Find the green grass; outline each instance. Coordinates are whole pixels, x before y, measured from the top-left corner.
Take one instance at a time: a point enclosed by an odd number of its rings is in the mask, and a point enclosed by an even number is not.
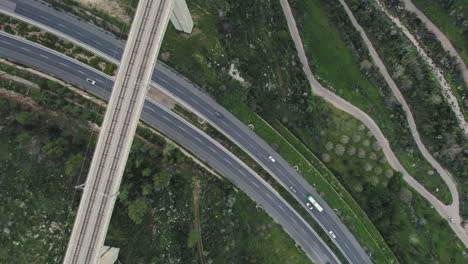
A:
[[[468,30],[466,24],[464,27],[457,24],[455,17],[455,15],[460,16],[466,21],[466,17],[468,14],[468,2],[464,0],[453,1],[453,9],[448,10],[444,8],[442,1],[434,0],[413,0],[414,5],[430,19],[447,37],[454,46],[462,58],[465,64],[468,64]],[[457,10],[454,14],[449,12],[453,10]]]
[[[256,116],[255,111],[272,123],[272,119],[283,122],[300,140],[309,139],[320,140],[319,127],[330,118],[334,126],[339,126],[342,118],[313,98],[303,96],[310,88],[302,73],[278,3],[255,1],[195,1],[189,2],[191,10],[197,17],[195,24],[202,32],[188,37],[175,32],[172,26],[168,27],[161,51],[161,58],[166,51],[170,58],[164,61],[198,84],[247,124]],[[445,257],[452,254],[454,262],[461,262],[462,249],[450,243],[452,234],[444,219],[437,218],[437,213],[421,201],[415,193],[411,192],[413,199],[407,204],[400,201],[399,192],[408,188],[395,175],[392,181],[375,185],[368,184],[364,195],[349,190],[358,203],[368,214],[387,242],[392,241],[391,247],[403,263],[427,263],[439,261],[444,262],[451,261]],[[231,63],[235,63],[240,73],[251,85],[243,88],[238,82],[232,80],[226,73]],[[415,245],[406,243],[401,247],[395,243],[400,237],[406,240],[409,233],[419,236],[419,244]],[[445,241],[441,245],[430,242],[430,234],[424,231],[430,229]],[[309,145],[304,141],[305,145],[313,152],[320,156],[326,142],[322,146]],[[338,165],[336,169],[327,164],[332,172],[341,180],[350,175],[336,175],[337,170],[344,170],[348,166]],[[334,193],[325,186],[316,185],[319,191],[323,191],[326,199]],[[346,118],[346,134],[356,128],[356,124]],[[353,173],[356,180],[365,170],[358,170],[359,166],[353,166]],[[329,135],[329,137],[339,143],[341,130]],[[311,169],[310,174],[312,179],[320,179],[319,175]],[[386,252],[378,261],[383,261],[392,254]],[[261,134],[262,126],[258,126],[255,131]],[[395,219],[395,224],[388,225],[390,219]],[[293,152],[281,152],[285,157]],[[397,123],[403,120],[400,116],[396,121],[391,121]],[[385,184],[395,190],[391,193]],[[376,189],[379,193],[366,193]],[[425,218],[416,223],[411,220]],[[397,128],[406,126],[404,122]],[[273,139],[281,142],[281,137]],[[413,208],[422,208],[416,212]],[[399,139],[406,144],[407,140]],[[385,199],[392,198],[390,203]],[[406,210],[400,212],[400,207]],[[355,77],[350,73],[349,78]],[[401,116],[401,112],[394,111]],[[334,198],[339,201],[338,195]]]
[[[192,206],[194,178],[201,183],[200,205],[203,242],[207,260],[216,263],[311,263],[307,256],[297,247],[292,239],[262,210],[244,194],[235,189],[231,183],[212,176],[184,156],[176,149],[166,144],[162,138],[140,128],[137,133],[144,136],[144,141],[136,139],[132,146],[119,195],[109,229],[105,244],[120,248],[119,259],[125,263],[171,263],[177,260],[183,263],[199,263],[200,256],[195,249],[187,246],[194,219]],[[0,257],[0,263],[61,263],[64,254],[80,195],[73,188],[77,180],[83,160],[87,156],[81,175],[85,176],[95,139],[85,121],[71,118],[65,119],[61,112],[45,112],[58,110],[52,104],[45,104],[43,110],[31,114],[31,109],[13,101],[0,97],[0,157],[0,183],[2,187],[0,202]],[[78,95],[60,92],[69,103],[77,99]],[[136,204],[141,214],[133,214],[130,208]],[[46,101],[54,98],[47,93],[39,99]],[[9,87],[13,91],[24,92],[21,88]],[[86,149],[91,138],[91,147]]]
[[[400,106],[395,103],[396,100],[375,67],[367,69],[363,66],[363,61],[372,62],[360,37],[353,27],[346,23],[347,17],[339,3],[334,5],[320,0],[301,0],[294,9],[297,22],[301,26],[303,43],[313,72],[328,88],[365,112],[377,123],[389,140],[394,152],[407,171],[440,200],[447,204],[451,203],[451,196],[449,190],[438,173],[430,175],[426,172],[433,170],[429,163],[425,160],[416,145],[409,130],[405,116]],[[311,136],[304,133],[300,137],[307,137]],[[338,9],[341,13],[334,13]],[[350,40],[354,45],[350,47]]]
[[[301,143],[297,145],[298,140],[287,131],[279,122],[275,121],[267,123],[260,117],[256,114],[250,111],[245,105],[229,103],[233,101],[228,99],[225,103],[229,110],[246,124],[250,124],[254,125],[254,132],[271,145],[275,146],[277,152],[292,165],[299,167],[299,172],[322,196],[331,207],[339,210],[340,217],[352,232],[364,248],[371,252],[376,263],[397,263],[395,257],[386,244],[384,240],[372,224],[366,215],[349,194],[337,180],[315,156]],[[270,125],[272,122],[278,130],[282,130],[281,134]],[[300,147],[303,152],[298,151],[296,146]],[[286,140],[285,135],[292,141]],[[293,147],[291,141],[295,143]]]

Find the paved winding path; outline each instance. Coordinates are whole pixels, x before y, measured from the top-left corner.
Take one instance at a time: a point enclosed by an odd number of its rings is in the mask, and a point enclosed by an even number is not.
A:
[[[428,18],[413,4],[411,0],[403,0],[405,7],[408,11],[414,12],[420,20],[424,22],[428,30],[435,34],[435,35],[440,42],[443,48],[451,54],[449,55],[455,56],[457,61],[459,65],[460,70],[462,73],[465,83],[468,83],[468,70],[462,58],[442,31]]]
[[[405,181],[427,199],[443,218],[454,217],[456,224],[449,225],[468,248],[468,237],[462,228],[458,223],[460,222],[460,217],[458,213],[458,192],[453,198],[455,202],[448,206],[444,205],[409,174],[396,157],[383,133],[373,119],[364,112],[358,108],[322,86],[316,79],[311,71],[307,57],[291,9],[287,0],[280,0],[281,5],[288,24],[289,31],[294,42],[305,73],[311,86],[312,90],[316,95],[320,96],[337,108],[351,115],[362,122],[368,127],[382,147],[384,153],[389,163],[394,169],[403,173]]]

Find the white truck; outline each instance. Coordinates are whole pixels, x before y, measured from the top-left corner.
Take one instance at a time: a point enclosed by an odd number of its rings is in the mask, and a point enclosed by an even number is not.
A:
[[[321,212],[323,211],[323,209],[314,198],[310,195],[308,195],[307,198],[318,211]]]

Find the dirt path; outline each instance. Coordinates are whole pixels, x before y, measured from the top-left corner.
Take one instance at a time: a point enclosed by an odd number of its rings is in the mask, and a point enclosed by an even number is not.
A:
[[[427,54],[416,39],[401,21],[397,18],[391,15],[388,11],[379,0],[375,0],[380,10],[384,12],[387,16],[401,31],[411,42],[416,48],[418,52],[423,59],[430,66],[432,71],[434,75],[437,79],[442,89],[442,93],[445,99],[448,103],[454,113],[460,127],[465,136],[468,136],[468,125],[461,110],[457,99],[452,92],[452,88],[445,78],[441,70],[437,67],[433,61]]]
[[[372,43],[368,38],[365,32],[356,19],[344,0],[339,0],[346,12],[356,30],[359,32],[363,40],[369,51],[370,55],[389,86],[400,104],[401,104],[406,115],[411,133],[419,149],[425,158],[444,180],[450,191],[453,200],[451,205],[446,208],[458,222],[462,222],[459,216],[459,194],[457,189],[457,185],[450,173],[443,168],[433,157],[424,145],[417,130],[416,124],[411,111],[405,99],[401,93],[398,87],[390,75],[375,49]]]
[[[201,235],[200,213],[199,212],[199,201],[201,189],[200,182],[198,178],[194,177],[192,178],[193,184],[193,195],[194,217],[194,228],[200,232],[200,236],[197,244],[197,248],[199,253],[200,259],[202,264],[206,264],[206,260],[204,254],[203,241]]]
[[[289,30],[302,64],[304,72],[309,80],[313,93],[324,98],[328,102],[337,108],[351,115],[366,125],[374,135],[376,139],[380,144],[385,155],[389,163],[394,169],[403,173],[405,181],[417,191],[426,199],[427,199],[443,218],[448,219],[449,216],[454,217],[457,224],[450,224],[451,227],[468,248],[468,237],[461,226],[459,225],[460,221],[458,210],[454,210],[454,203],[448,207],[442,203],[413,178],[400,163],[391,149],[388,141],[372,118],[361,110],[322,86],[315,78],[311,71],[299,33],[291,9],[287,0],[280,0],[281,5],[285,16],[287,20]]]
[[[449,55],[455,56],[458,63],[464,79],[465,83],[468,83],[468,70],[463,60],[457,51],[453,46],[449,40],[445,35],[436,25],[432,23],[430,19],[426,17],[424,13],[423,13],[413,4],[411,0],[403,0],[405,7],[408,11],[414,12],[420,20],[424,22],[428,30],[435,34],[435,35],[440,42],[443,48],[451,54]]]

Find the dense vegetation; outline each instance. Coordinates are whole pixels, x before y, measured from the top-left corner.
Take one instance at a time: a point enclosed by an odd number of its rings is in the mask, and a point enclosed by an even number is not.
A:
[[[386,173],[388,166],[379,154],[379,146],[374,145],[375,141],[358,122],[347,115],[336,110],[319,98],[309,95],[309,88],[300,68],[279,4],[275,1],[225,1],[194,1],[191,11],[196,19],[196,29],[191,36],[179,35],[169,26],[161,52],[161,58],[197,83],[242,120],[248,120],[249,112],[254,111],[274,126],[275,122],[289,129],[305,144],[324,161],[328,160],[327,164],[364,208],[399,258],[404,263],[424,263],[438,260],[444,262],[452,260],[460,263],[464,262],[460,242],[453,244],[453,236],[445,220],[440,218],[434,210],[405,184],[400,179],[400,175],[390,170]],[[232,63],[245,81],[233,81],[228,73]],[[411,234],[412,239],[404,246],[397,245],[400,237],[408,238]],[[432,243],[432,236],[438,237],[448,243]],[[337,25],[329,23],[326,32],[330,32]],[[336,66],[327,71],[339,70],[343,75],[343,69]],[[390,219],[394,219],[401,226],[391,224]],[[316,41],[309,45],[319,45],[323,42]],[[432,233],[425,232],[426,228],[433,230]],[[336,60],[337,64],[341,65],[342,61]],[[270,142],[275,147],[279,147],[274,142]],[[379,206],[379,210],[372,210]],[[325,80],[330,83],[334,80]]]
[[[460,184],[465,185],[460,189],[466,193],[466,181],[468,175],[465,165],[468,161],[468,157],[462,152],[467,146],[466,139],[458,125],[455,115],[448,104],[443,98],[442,91],[437,81],[434,77],[429,67],[420,56],[416,49],[402,33],[394,28],[388,18],[374,6],[374,1],[367,0],[363,1],[348,1],[356,17],[367,33],[379,53],[387,68],[405,97],[413,113],[417,127],[423,142],[436,159],[440,160],[443,166],[450,171]],[[466,216],[468,212],[466,204],[467,195],[461,194],[462,214]]]
[[[317,98],[309,95],[310,89],[303,75],[278,2],[265,0],[261,1],[194,1],[189,2],[197,27],[192,35],[178,34],[169,25],[161,53],[161,58],[200,85],[242,120],[246,120],[245,115],[251,114],[255,111],[276,127],[284,126],[295,134],[311,150],[325,161],[325,154],[329,154],[330,159],[328,165],[366,211],[399,258],[402,263],[414,263],[447,262],[462,263],[467,260],[463,257],[463,247],[458,241],[453,244],[453,236],[445,220],[440,218],[432,208],[406,185],[402,182],[399,174],[392,173],[392,177],[372,172],[375,168],[387,165],[371,158],[373,140],[364,129],[359,131],[360,124],[348,116],[335,110],[331,106]],[[365,158],[359,158],[359,152],[352,154],[357,162],[349,167],[343,165],[353,147],[370,147],[365,154]],[[246,81],[241,83],[232,80],[228,73],[232,63]],[[357,143],[352,141],[357,130],[360,137]],[[337,25],[329,23],[327,30],[333,29]],[[368,172],[365,168],[370,161],[372,168]],[[331,142],[334,148],[327,148],[326,142]],[[356,187],[356,183],[361,183],[362,189]],[[334,67],[330,72],[342,69]],[[193,237],[197,237],[196,232],[191,232]],[[271,146],[280,147],[273,142]],[[400,225],[393,224],[392,219]],[[380,157],[376,151],[375,156]]]
[[[440,28],[449,39],[462,57],[465,63],[468,64],[468,2],[464,0],[411,0],[415,5],[419,9],[436,25]]]
[[[154,261],[165,263],[213,263],[311,263],[306,256],[282,230],[280,226],[276,224],[244,194],[234,189],[232,184],[212,176],[181,154],[179,150],[159,137],[146,130],[139,130],[140,137],[133,144],[116,208],[105,244],[121,248],[120,260],[126,263],[148,263]],[[80,194],[73,187],[84,180],[96,138],[88,123],[60,112],[51,102],[58,100],[47,91],[40,99],[14,96],[14,100],[0,96],[0,135],[3,139],[0,144],[0,183],[3,191],[0,195],[0,259],[2,263],[60,263],[63,256],[74,215],[71,211],[76,210]],[[76,96],[63,92],[61,98],[72,106],[76,107]],[[24,93],[28,92],[22,85],[10,82],[9,90]],[[49,82],[48,91],[64,89],[60,85]],[[25,72],[17,71],[20,76],[27,76]],[[43,80],[36,77],[35,82],[39,83]]]
[[[353,27],[341,4],[337,1],[298,1],[294,7],[295,15],[301,30],[306,52],[313,71],[325,86],[355,105],[368,114],[379,126],[384,134],[388,139],[393,151],[407,171],[438,198],[447,204],[452,200],[447,187],[438,173],[434,171],[418,149],[409,129],[405,113],[381,75],[378,69],[372,62],[367,49],[358,33]],[[317,44],[316,39],[322,40]],[[324,32],[323,27],[329,29]]]
[[[455,57],[453,57],[446,51],[444,49],[434,33],[430,32],[425,25],[425,23],[420,20],[415,13],[410,12],[403,8],[400,8],[402,4],[401,2],[389,0],[382,1],[403,22],[416,38],[420,44],[424,47],[425,52],[430,56],[438,68],[442,69],[452,89],[453,94],[457,97],[460,107],[466,118],[468,117],[467,109],[468,105],[468,90],[467,85],[464,81],[463,77]],[[464,27],[461,21],[455,26],[461,29],[465,28],[466,34],[468,34],[468,20],[466,20]],[[457,1],[452,1],[452,6]],[[468,10],[468,4],[467,6],[467,12]],[[455,15],[456,18],[459,15]]]

